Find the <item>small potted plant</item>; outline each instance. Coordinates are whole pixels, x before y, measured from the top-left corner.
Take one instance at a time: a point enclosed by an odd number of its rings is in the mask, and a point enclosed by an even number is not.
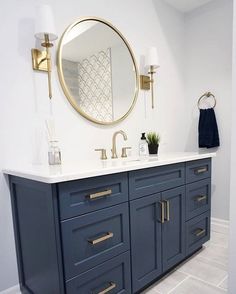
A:
[[[147,140],[149,152],[149,154],[156,154],[158,153],[158,149],[160,140],[160,135],[158,133],[154,132],[149,132],[147,135]]]

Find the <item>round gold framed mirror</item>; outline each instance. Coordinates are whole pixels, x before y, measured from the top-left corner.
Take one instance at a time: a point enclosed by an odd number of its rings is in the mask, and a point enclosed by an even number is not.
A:
[[[126,118],[132,110],[137,99],[138,91],[138,71],[134,55],[128,43],[124,37],[115,27],[105,20],[94,17],[90,17],[81,19],[70,25],[65,31],[60,39],[57,57],[59,79],[65,95],[73,107],[85,118],[96,123],[104,125],[111,125],[119,122]]]

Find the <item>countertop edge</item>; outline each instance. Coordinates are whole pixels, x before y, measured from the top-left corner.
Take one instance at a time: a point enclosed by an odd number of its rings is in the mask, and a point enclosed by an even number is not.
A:
[[[123,161],[123,165],[115,167],[113,166],[105,168],[101,168],[96,170],[89,170],[84,172],[78,173],[73,172],[73,173],[62,174],[48,175],[46,176],[41,174],[36,172],[6,168],[2,170],[3,174],[8,175],[14,176],[45,183],[46,184],[55,184],[63,182],[76,180],[93,177],[130,171],[161,166],[180,163],[182,162],[186,162],[203,159],[215,157],[217,153],[205,153],[207,154],[202,153],[202,154],[186,155],[178,158],[174,158],[158,161],[159,160],[153,161],[141,161],[137,163],[133,162]],[[124,164],[126,163],[130,163],[129,165]]]

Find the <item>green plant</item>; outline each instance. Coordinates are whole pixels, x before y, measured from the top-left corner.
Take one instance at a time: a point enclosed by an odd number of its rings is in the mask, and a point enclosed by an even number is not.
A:
[[[160,141],[160,135],[158,133],[154,132],[150,132],[148,133],[147,134],[147,141],[148,145],[159,145]]]

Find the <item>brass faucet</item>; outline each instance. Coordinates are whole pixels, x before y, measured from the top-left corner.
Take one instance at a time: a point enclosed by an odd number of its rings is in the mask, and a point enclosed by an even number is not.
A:
[[[119,134],[121,134],[126,142],[127,138],[127,136],[125,132],[121,130],[119,131],[118,131],[113,134],[112,141],[112,157],[113,159],[118,158],[117,154],[116,145],[116,136]]]

